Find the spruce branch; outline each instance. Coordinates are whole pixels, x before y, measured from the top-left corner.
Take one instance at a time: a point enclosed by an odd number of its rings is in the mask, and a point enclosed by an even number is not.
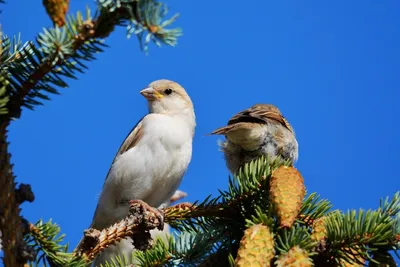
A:
[[[395,234],[395,244],[398,249],[400,249],[400,213],[399,213],[395,216],[394,217],[393,230]]]
[[[37,253],[36,260],[29,262],[34,266],[58,266],[81,267],[85,267],[85,262],[81,258],[75,257],[70,253],[68,253],[68,245],[61,245],[64,239],[65,235],[60,235],[60,230],[59,226],[55,224],[50,221],[45,223],[41,220],[34,225],[29,223],[29,231],[25,238],[25,242]]]
[[[27,261],[23,239],[19,206],[21,199],[16,199],[14,177],[6,140],[6,130],[11,120],[20,117],[23,106],[31,110],[37,105],[42,105],[41,100],[49,100],[49,94],[59,94],[58,88],[64,88],[68,86],[64,78],[76,79],[76,72],[83,73],[87,67],[84,63],[95,59],[95,54],[103,51],[104,44],[102,39],[106,37],[114,30],[115,26],[130,24],[135,24],[136,30],[135,34],[143,36],[147,32],[146,39],[140,44],[146,48],[152,39],[158,46],[161,42],[172,46],[176,44],[177,39],[181,34],[180,29],[165,29],[176,19],[165,20],[166,6],[156,1],[144,0],[124,0],[122,1],[100,1],[99,8],[92,18],[90,9],[86,9],[85,17],[79,11],[75,16],[69,15],[63,27],[45,28],[38,36],[35,42],[22,43],[19,37],[10,38],[1,32],[0,41],[0,171],[0,209],[2,220],[0,220],[0,229],[3,240],[8,240],[2,244],[5,255],[3,261],[6,266],[21,266]]]
[[[158,45],[162,42],[171,46],[176,45],[177,39],[181,34],[180,29],[169,29],[165,28],[175,21],[176,16],[169,20],[165,20],[167,9],[165,5],[159,2],[150,0],[130,0],[118,1],[100,0],[97,12],[93,18],[90,11],[87,7],[85,17],[79,11],[76,16],[68,15],[66,26],[45,29],[39,35],[36,43],[28,42],[7,54],[13,61],[3,59],[1,63],[6,72],[3,76],[10,82],[7,88],[9,99],[7,106],[10,118],[19,118],[22,106],[32,109],[36,105],[43,104],[39,101],[50,99],[46,93],[59,94],[57,87],[66,88],[67,84],[62,77],[71,78],[76,78],[75,72],[81,72],[88,67],[83,62],[94,60],[95,54],[103,51],[102,39],[109,36],[117,25],[135,25],[128,29],[128,35],[133,33],[139,36],[145,36],[145,40],[140,44],[146,51],[150,41],[154,41]],[[7,49],[3,44],[3,51]],[[132,27],[135,31],[129,32]],[[5,44],[8,39],[4,39]]]
[[[228,242],[228,240],[224,232],[217,229],[206,231],[189,231],[180,233],[175,236],[170,236],[168,239],[168,244],[166,244],[162,241],[158,239],[155,246],[148,250],[135,252],[134,255],[140,266],[197,266],[207,258],[212,255],[220,251],[226,251]]]
[[[207,229],[214,226],[216,222],[213,218],[218,218],[222,220],[233,220],[237,214],[229,205],[224,205],[224,203],[215,203],[219,200],[217,198],[210,200],[210,196],[201,203],[197,205],[197,203],[192,204],[190,203],[181,203],[164,209],[165,218],[165,222],[178,229],[195,230],[199,226],[203,228],[203,229]]]
[[[144,251],[135,251],[132,256],[133,256],[134,261],[137,261],[139,266],[144,266],[148,267],[153,266],[165,266],[172,258],[171,254],[169,250],[170,246],[160,239],[156,239],[154,245],[151,249]],[[168,239],[168,243],[170,244],[174,242],[170,236]]]
[[[385,215],[395,217],[395,216],[399,216],[400,212],[400,191],[398,192],[396,192],[392,199],[393,200],[389,200],[389,197],[380,200],[380,206],[378,210],[379,211],[380,211]]]
[[[332,207],[332,205],[328,200],[324,199],[320,199],[320,196],[316,193],[312,193],[304,198],[303,202],[296,222],[303,223],[308,226],[312,225],[316,219],[320,218],[326,214]]]
[[[281,253],[285,253],[289,251],[293,247],[297,246],[305,250],[310,252],[309,255],[312,255],[316,253],[311,253],[311,250],[316,246],[316,242],[313,241],[306,228],[307,227],[296,225],[289,229],[285,228],[281,229],[276,237],[276,244],[277,242],[276,249]]]
[[[398,201],[398,193],[391,201],[384,201],[385,205],[381,206],[378,210],[367,210],[359,209],[358,211],[354,210],[347,211],[346,213],[338,212],[333,213],[326,218],[325,222],[327,234],[326,249],[325,253],[335,258],[337,263],[344,261],[351,263],[363,264],[367,260],[371,260],[371,252],[379,249],[385,251],[398,249],[396,243],[396,234],[394,227],[396,222],[393,216],[400,211],[396,208]],[[388,207],[396,207],[393,209]]]
[[[133,238],[136,248],[148,249],[150,235],[149,237],[148,231],[155,228],[162,228],[163,224],[162,218],[158,211],[150,207],[145,203],[141,201],[132,201],[130,209],[131,215],[110,227],[102,231],[91,229],[85,231],[85,237],[80,248],[74,253],[68,253],[68,246],[62,244],[65,235],[60,235],[60,228],[55,224],[50,221],[46,223],[40,221],[35,224],[28,224],[28,233],[25,237],[25,243],[29,245],[29,249],[35,251],[38,256],[30,258],[30,265],[33,266],[67,266],[82,267],[92,260],[105,248],[127,237]],[[164,249],[160,250],[160,244],[153,249],[143,256],[141,261],[147,261],[152,260],[155,264],[154,257],[148,257],[148,255],[157,255],[166,250]],[[109,266],[127,266],[123,264],[131,261],[123,258],[116,258]],[[158,255],[159,260],[168,261],[168,255],[165,255],[165,259]],[[184,194],[179,193],[177,197],[183,197]],[[25,185],[19,188],[26,188]]]
[[[163,217],[159,211],[149,206],[144,202],[139,200],[131,201],[130,208],[130,214],[124,219],[101,231],[92,228],[85,231],[85,234],[83,240],[75,250],[75,254],[81,257],[87,261],[91,261],[103,250],[109,246],[115,244],[125,238],[130,237],[134,240],[135,247],[138,249],[145,249],[149,246],[150,236],[149,231],[157,228],[162,231],[163,227]]]
[[[82,244],[71,257],[89,263],[105,248],[127,237],[132,238],[136,249],[129,260],[125,257],[117,257],[104,266],[123,266],[136,262],[133,266],[196,266],[207,263],[215,259],[224,264],[237,253],[244,229],[259,224],[266,225],[270,228],[275,240],[274,248],[277,252],[275,263],[282,266],[298,253],[310,265],[313,261],[316,266],[334,266],[346,264],[363,264],[366,260],[378,262],[377,257],[390,251],[398,249],[400,220],[397,192],[392,200],[385,199],[376,211],[351,211],[344,213],[335,210],[328,212],[331,206],[326,200],[320,200],[316,193],[304,198],[302,209],[303,213],[291,228],[281,228],[268,204],[250,205],[254,203],[269,202],[265,196],[268,192],[268,181],[273,169],[279,166],[261,160],[254,163],[245,175],[251,175],[258,172],[259,177],[246,181],[245,176],[234,186],[245,187],[225,192],[225,195],[214,198],[210,196],[201,202],[179,204],[158,210],[150,207],[142,201],[131,201],[131,214],[123,220],[102,231],[91,229],[87,230]],[[150,246],[148,231],[157,228],[161,229],[163,221],[183,231],[174,238],[170,236],[167,243],[156,239],[154,245]],[[312,237],[319,221],[321,219],[322,239]],[[261,200],[248,200],[259,196]],[[242,192],[234,197],[235,192]]]
[[[189,216],[193,217],[202,216],[213,214],[214,211],[206,213],[204,209],[197,209],[196,206],[185,204],[180,204],[164,209],[160,213],[155,209],[150,207],[142,201],[135,200],[131,202],[130,210],[131,214],[121,221],[101,231],[94,229],[90,229],[86,230],[83,240],[75,250],[75,255],[83,258],[88,262],[94,259],[102,250],[111,245],[115,244],[125,238],[130,237],[137,241],[136,235],[146,233],[150,230],[157,228],[162,229],[163,221],[171,223],[175,220]],[[204,248],[206,238],[209,243],[212,239],[211,245],[218,241],[218,236],[222,237],[226,230],[225,228],[221,229],[214,227],[214,229],[192,231],[188,234],[181,236],[185,241],[174,242],[169,245],[174,256],[175,260],[184,261],[192,261],[196,258],[200,257],[200,253]],[[157,251],[161,247],[157,247],[138,254],[139,260],[144,261],[152,259],[156,255],[160,255]],[[118,259],[113,263],[109,263],[111,267],[119,262],[127,262],[122,259]],[[168,261],[170,257],[166,255],[164,259],[158,258],[156,262],[164,261]],[[188,255],[189,247],[192,255]],[[178,218],[177,212],[181,213]],[[136,242],[134,247],[138,248]],[[142,265],[145,266],[154,266],[152,265]],[[153,257],[149,257],[150,253]],[[188,242],[188,245],[184,242]]]
[[[259,207],[255,207],[256,214],[252,216],[251,215],[251,219],[246,219],[246,227],[250,227],[257,224],[262,224],[272,228],[274,227],[275,221],[272,217],[269,216],[269,211],[265,211],[263,210]]]
[[[229,189],[226,191],[220,191],[220,196],[214,197],[209,196],[199,204],[187,204],[183,203],[170,207],[165,210],[165,221],[179,230],[186,229],[191,229],[196,230],[199,226],[205,229],[212,228],[216,225],[230,225],[236,227],[239,233],[241,231],[240,224],[243,229],[245,223],[245,219],[257,214],[254,207],[259,207],[264,210],[268,210],[270,206],[268,199],[269,179],[272,171],[282,165],[289,166],[290,162],[284,162],[277,160],[270,162],[268,158],[263,157],[244,165],[235,177],[229,179]]]
[[[226,234],[226,228],[216,228],[205,231],[190,231],[182,233],[176,236],[175,239],[170,239],[169,247],[172,256],[170,260],[176,266],[196,266],[200,263],[204,261],[209,255],[222,251],[226,250],[229,246],[230,238]]]
[[[160,239],[156,239],[153,246],[149,249],[145,250],[135,250],[130,257],[122,256],[118,256],[106,262],[102,267],[115,267],[138,266],[148,267],[157,266],[197,266],[207,258],[212,255],[222,252],[222,253],[227,251],[226,245],[228,242],[225,236],[219,231],[188,231],[190,232],[179,233],[174,236],[172,235],[167,238],[167,242]],[[221,265],[213,265],[217,267]]]

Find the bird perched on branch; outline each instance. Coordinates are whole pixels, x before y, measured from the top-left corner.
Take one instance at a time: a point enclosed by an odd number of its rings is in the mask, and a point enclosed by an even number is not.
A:
[[[157,80],[139,92],[148,100],[149,113],[140,120],[123,142],[114,159],[103,186],[91,226],[96,229],[101,230],[122,219],[129,214],[129,200],[142,200],[152,207],[159,207],[168,202],[179,186],[191,160],[192,150],[192,141],[195,129],[195,116],[192,101],[182,86],[175,82],[167,80]],[[134,248],[130,240],[124,240],[119,243],[104,250],[94,261],[94,266],[99,266],[106,261],[118,255],[125,254],[129,258]]]
[[[220,145],[224,153],[227,166],[231,173],[237,172],[240,167],[254,159],[262,155],[268,156],[273,159],[279,157],[285,160],[290,160],[293,164],[298,158],[298,144],[293,130],[289,123],[281,113],[278,108],[270,104],[257,104],[236,114],[228,121],[228,125],[215,130],[210,134],[221,135],[225,135],[226,139]]]

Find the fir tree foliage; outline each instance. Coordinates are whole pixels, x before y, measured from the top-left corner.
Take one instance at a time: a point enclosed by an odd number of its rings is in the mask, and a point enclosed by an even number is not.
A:
[[[189,231],[187,232],[182,232],[168,238],[168,243],[165,243],[162,239],[157,239],[151,249],[144,251],[136,251],[132,254],[132,258],[128,259],[125,257],[118,257],[110,262],[106,263],[103,267],[121,267],[126,266],[132,262],[132,261],[137,262],[137,266],[144,266],[148,267],[155,266],[197,266],[203,262],[208,257],[221,251],[226,250],[226,238],[220,235],[220,232],[216,231],[196,231]]]
[[[41,220],[34,225],[30,225],[29,234],[25,236],[25,242],[29,245],[34,249],[35,253],[35,260],[30,262],[28,266],[69,266],[74,267],[85,266],[85,263],[83,259],[74,256],[68,252],[68,245],[62,245],[65,235],[60,234],[60,227],[51,221],[45,223]]]
[[[398,246],[396,229],[400,208],[400,194],[398,191],[390,201],[389,198],[381,201],[381,206],[376,210],[350,210],[346,212],[336,212],[327,217],[326,221],[327,237],[329,241],[330,248],[329,249],[336,259],[343,259],[348,262],[356,262],[362,265],[364,261],[360,261],[360,259],[367,260],[372,260],[371,256],[373,252],[378,250],[385,251],[394,251],[398,250]]]
[[[315,192],[305,197],[302,207],[300,211],[301,216],[302,220],[298,219],[297,222],[300,223],[304,223],[307,225],[311,225],[313,221],[324,216],[332,207],[332,205],[328,200],[324,199],[320,199],[320,196],[316,193]]]
[[[230,178],[229,189],[225,191],[219,191],[221,195],[214,198],[210,196],[206,200],[187,209],[173,208],[167,209],[165,213],[165,221],[181,232],[177,235],[172,235],[168,245],[158,243],[152,248],[143,252],[134,252],[133,257],[140,261],[139,266],[202,266],[201,262],[206,261],[213,255],[225,255],[225,264],[232,262],[235,257],[245,229],[257,224],[262,224],[267,226],[272,230],[275,241],[275,259],[280,259],[295,249],[303,251],[306,261],[312,263],[316,266],[341,266],[344,262],[365,264],[365,260],[373,261],[372,255],[378,251],[382,254],[398,250],[399,210],[399,192],[391,200],[385,199],[377,210],[352,210],[345,212],[333,210],[329,201],[322,199],[315,193],[306,196],[296,221],[291,228],[283,228],[279,226],[276,215],[269,205],[268,200],[269,181],[272,171],[285,163],[278,160],[271,162],[267,159],[261,158],[244,166],[237,176]],[[327,235],[325,239],[319,242],[311,238],[312,228],[312,222],[320,218],[324,218]],[[124,266],[115,264],[109,266]]]
[[[179,231],[170,235],[167,243],[158,238],[150,249],[143,251],[134,251],[131,259],[117,258],[109,262],[104,266],[124,266],[133,259],[137,262],[137,266],[199,266],[214,255],[225,255],[225,264],[229,264],[235,257],[245,230],[253,225],[262,224],[268,226],[272,230],[274,241],[275,259],[282,259],[297,249],[303,251],[302,257],[306,257],[307,262],[314,262],[314,266],[338,266],[346,262],[363,264],[367,260],[375,262],[380,258],[373,256],[378,252],[383,255],[388,252],[398,250],[399,239],[400,193],[396,193],[392,199],[384,199],[377,210],[352,210],[345,212],[331,209],[331,204],[314,193],[304,197],[303,205],[295,223],[289,228],[280,227],[273,210],[269,208],[268,199],[268,182],[274,169],[285,163],[278,161],[271,162],[267,159],[261,158],[245,165],[239,174],[230,180],[229,190],[222,191],[220,196],[214,198],[210,197],[198,204],[183,209],[179,204],[165,209],[164,220]],[[59,227],[49,222],[44,224],[40,221],[36,226],[35,231],[31,231],[26,240],[38,251],[37,261],[31,266],[36,266],[40,262],[51,262],[60,266],[84,266],[82,259],[68,252],[67,246],[61,245],[63,236],[59,236]],[[326,237],[321,244],[311,238],[312,226],[311,221],[325,217]],[[325,262],[322,265],[317,262]]]
[[[89,66],[88,62],[96,59],[96,54],[103,52],[106,47],[103,40],[112,33],[116,26],[127,27],[127,36],[137,35],[140,41],[140,47],[147,53],[151,41],[159,46],[163,44],[173,46],[177,44],[177,38],[183,34],[179,28],[170,28],[171,24],[175,21],[178,15],[167,18],[167,8],[165,4],[155,0],[98,0],[95,12],[88,8],[83,12],[66,15],[68,8],[68,0],[43,1],[52,22],[63,27],[46,27],[38,34],[36,40],[23,42],[19,34],[15,36],[8,36],[0,30],[0,133],[2,149],[0,155],[0,169],[3,173],[0,177],[0,199],[13,198],[6,204],[0,204],[1,211],[7,214],[0,222],[2,234],[10,239],[4,244],[3,249],[6,254],[3,261],[6,266],[22,266],[27,259],[31,257],[27,251],[22,239],[22,229],[19,225],[22,219],[19,213],[19,203],[15,198],[15,183],[10,160],[10,155],[7,149],[7,128],[12,120],[20,118],[23,108],[34,109],[37,105],[42,105],[44,100],[49,100],[52,94],[60,94],[60,88],[68,88],[68,79],[77,79]],[[64,266],[75,266],[72,260],[68,265],[64,265],[68,260],[67,256],[60,256],[66,250],[56,246],[51,247],[45,246],[44,239],[39,236],[32,236],[30,242],[37,240],[32,246],[36,248],[44,248],[40,251],[41,259],[35,263],[50,264]],[[41,236],[50,238],[46,244],[51,241],[53,245],[57,244],[56,240],[51,239],[46,233],[51,233],[52,224],[44,224],[37,227]]]
[[[0,114],[13,118],[20,118],[21,106],[32,109],[37,105],[41,105],[43,100],[49,100],[49,94],[59,94],[59,88],[69,87],[66,79],[77,79],[77,73],[83,73],[88,67],[86,62],[94,60],[97,53],[103,52],[106,46],[103,39],[109,35],[116,26],[126,26],[128,37],[134,34],[139,38],[141,48],[147,52],[149,44],[152,40],[159,47],[162,43],[172,46],[177,45],[177,38],[182,35],[181,28],[167,28],[178,18],[177,14],[165,20],[168,10],[165,4],[152,0],[98,0],[98,9],[93,16],[89,7],[84,13],[78,12],[74,15],[68,15],[66,24],[62,27],[44,28],[38,36],[36,41],[22,42],[20,36],[11,38],[3,34],[1,38],[0,77]]]
[[[176,230],[166,242],[158,238],[150,249],[133,252],[130,259],[118,256],[104,266],[125,266],[133,260],[140,266],[233,266],[242,242],[246,239],[246,231],[256,226],[270,231],[272,257],[271,264],[296,260],[295,256],[300,255],[307,266],[340,266],[347,262],[363,264],[368,261],[374,264],[390,260],[389,253],[398,251],[400,244],[400,193],[396,193],[392,199],[383,199],[376,210],[351,210],[344,212],[333,210],[330,202],[313,193],[304,197],[294,223],[289,225],[280,225],[277,210],[270,202],[271,187],[270,182],[273,171],[283,166],[293,168],[291,162],[261,157],[244,165],[235,176],[228,179],[228,189],[189,205],[179,204],[162,210],[164,221]],[[0,122],[4,122],[1,142],[5,143],[6,126],[11,119],[20,117],[22,107],[33,109],[45,100],[49,100],[51,94],[60,94],[59,90],[68,86],[67,79],[75,79],[88,68],[88,62],[96,59],[96,54],[105,51],[104,39],[118,26],[127,27],[127,37],[136,35],[142,48],[146,53],[150,44],[175,46],[182,33],[180,29],[169,28],[178,15],[166,19],[168,9],[163,3],[153,0],[98,0],[98,8],[94,13],[88,8],[83,12],[67,15],[64,26],[44,28],[35,41],[22,42],[20,36],[9,37],[1,32],[0,57]],[[35,224],[30,224],[24,240],[32,253],[29,266],[87,266],[89,259],[69,251],[59,227],[50,221],[45,223],[40,221]],[[12,174],[7,151],[2,151],[1,168]],[[312,237],[314,224],[318,219],[324,234],[317,240]],[[9,192],[0,190],[1,196],[7,196]],[[291,188],[276,188],[272,190],[291,190]],[[10,210],[19,210],[17,206]],[[10,251],[16,251],[16,245]]]

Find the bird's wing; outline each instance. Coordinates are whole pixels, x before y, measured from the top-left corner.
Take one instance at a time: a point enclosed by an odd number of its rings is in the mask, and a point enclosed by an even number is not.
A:
[[[113,160],[113,161],[105,179],[105,181],[107,180],[113,164],[118,156],[126,152],[130,149],[134,147],[140,141],[144,134],[144,131],[142,123],[144,117],[142,117],[139,121],[131,130],[121,145]],[[97,211],[98,213],[98,206],[97,204],[96,209],[93,218],[93,220],[96,216]],[[104,182],[103,187],[104,189],[104,186],[105,182]],[[93,222],[92,225],[93,227]]]
[[[210,134],[225,134],[232,130],[236,129],[238,127],[242,124],[247,125],[250,123],[268,124],[269,123],[278,123],[282,125],[286,128],[291,132],[293,132],[292,128],[288,122],[284,117],[277,109],[277,108],[272,105],[255,105],[234,115],[228,122],[228,125],[217,129]]]
[[[124,153],[135,146],[141,139],[143,137],[144,133],[144,131],[142,125],[143,117],[131,130],[129,134],[127,136],[124,141],[121,145],[114,159],[114,161],[116,157]]]
[[[106,178],[106,180],[110,172],[112,165],[115,161],[118,156],[126,152],[130,149],[132,148],[140,141],[144,134],[144,131],[142,123],[142,122],[144,118],[143,116],[138,122],[131,130],[124,140],[117,152],[114,158],[110,168],[107,174]]]

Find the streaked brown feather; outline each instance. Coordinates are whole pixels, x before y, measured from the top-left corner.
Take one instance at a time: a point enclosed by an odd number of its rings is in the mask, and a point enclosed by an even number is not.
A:
[[[228,125],[217,129],[210,134],[225,134],[235,129],[244,123],[258,123],[263,124],[274,123],[278,123],[286,127],[289,131],[293,132],[292,128],[288,122],[281,113],[278,108],[273,105],[269,104],[256,104],[249,108],[240,112],[235,115],[228,121]]]
[[[124,141],[118,151],[116,155],[116,156],[120,155],[124,153],[135,146],[140,140],[143,136],[144,135],[144,131],[142,125],[142,120],[140,120],[138,124],[133,128]]]
[[[108,176],[112,166],[118,156],[126,152],[137,144],[143,136],[144,135],[144,131],[142,125],[142,121],[144,117],[142,117],[138,122],[131,130],[124,140],[117,152],[114,158],[110,168],[107,174],[106,178],[106,180]]]

